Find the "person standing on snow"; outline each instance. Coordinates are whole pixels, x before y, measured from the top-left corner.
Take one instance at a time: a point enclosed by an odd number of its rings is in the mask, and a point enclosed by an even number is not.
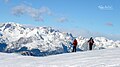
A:
[[[76,52],[77,41],[78,40],[74,39],[73,44],[73,51],[71,52]]]
[[[92,38],[92,36],[89,41],[88,39],[89,46],[89,50],[92,50],[92,47],[94,42]]]

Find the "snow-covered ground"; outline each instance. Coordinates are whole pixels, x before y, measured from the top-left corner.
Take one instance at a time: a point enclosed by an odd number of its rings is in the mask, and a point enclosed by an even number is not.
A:
[[[113,49],[109,49],[97,50],[87,51],[81,52],[71,53],[67,53],[55,55],[42,57],[37,57],[27,56],[23,56],[16,54],[11,53],[13,54],[1,53],[0,54],[0,67],[120,67],[120,48],[115,48]]]

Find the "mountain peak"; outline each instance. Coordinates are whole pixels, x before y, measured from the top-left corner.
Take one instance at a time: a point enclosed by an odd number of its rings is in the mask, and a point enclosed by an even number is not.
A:
[[[18,23],[12,22],[7,22],[5,23],[0,23],[0,25],[4,25],[15,26],[23,26]]]
[[[9,29],[11,30],[17,28],[21,29],[19,28],[24,28],[24,26],[18,23],[12,22],[9,22],[5,23],[1,23],[0,26],[0,30],[5,31],[3,30]]]

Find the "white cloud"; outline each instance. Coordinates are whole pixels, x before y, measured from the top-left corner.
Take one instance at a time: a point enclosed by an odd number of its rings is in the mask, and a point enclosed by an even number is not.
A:
[[[26,7],[24,5],[20,5],[15,7],[12,9],[12,14],[16,16],[20,16],[24,14],[25,12],[26,14]]]
[[[24,26],[28,28],[34,28],[37,27],[31,24],[21,24]]]
[[[24,0],[22,2],[22,3],[28,5],[32,6],[33,4]]]
[[[97,7],[101,10],[113,10],[113,7],[110,5],[100,5]]]
[[[109,22],[104,25],[110,26],[113,26],[113,23]]]
[[[38,9],[25,5],[17,5],[19,6],[15,6],[12,10],[12,14],[16,16],[20,16],[26,14],[31,17],[35,20],[38,21],[42,21],[43,22],[44,21],[43,17],[44,15],[48,15],[48,17],[51,13],[50,9],[47,7],[42,7]]]
[[[67,22],[69,20],[65,17],[61,17],[56,20],[59,22]]]
[[[5,3],[7,3],[11,0],[4,0]]]
[[[16,6],[12,8],[12,14],[19,17],[22,15],[26,15],[31,17],[36,21],[44,22],[45,21],[44,18],[46,16],[53,16],[53,19],[57,17],[57,19],[55,19],[55,21],[60,22],[67,22],[68,20],[68,18],[62,15],[62,17],[59,13],[59,15],[55,14],[54,15],[52,11],[51,13],[51,10],[47,7],[43,7],[45,6],[38,8],[36,8],[32,7],[32,4],[28,4],[27,6],[26,1],[23,1],[23,4],[19,5]]]

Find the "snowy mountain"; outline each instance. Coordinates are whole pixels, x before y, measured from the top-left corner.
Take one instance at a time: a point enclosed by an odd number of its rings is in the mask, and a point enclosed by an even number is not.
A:
[[[120,67],[120,48],[116,48],[114,49],[110,49],[98,50],[88,51],[80,52],[72,53],[68,53],[56,55],[47,56],[43,57],[39,57],[23,56],[19,56],[21,55],[10,53],[12,54],[4,53],[0,53],[0,66],[3,67]]]
[[[27,52],[27,54],[35,56],[41,56],[55,54],[71,52],[72,48],[72,42],[74,38],[70,33],[61,32],[58,30],[56,30],[50,27],[44,27],[28,28],[26,27],[17,23],[9,22],[7,23],[1,23],[0,26],[0,51],[3,52],[15,52],[24,54],[24,52]],[[94,44],[93,49],[100,49],[113,48],[120,47],[120,41],[115,41],[107,39],[104,37],[98,37],[94,38],[95,43]],[[77,49],[77,51],[86,50],[88,50],[88,42],[87,44],[88,38],[85,38],[81,36],[79,37],[77,37],[78,44]]]
[[[113,48],[117,48],[120,47],[120,41],[119,40],[117,41],[110,40],[104,37],[95,37],[94,40],[95,44],[94,42],[93,48],[94,50],[101,49]],[[78,43],[78,47],[81,49],[86,51],[87,49],[88,51],[88,45],[87,40],[88,42],[89,38],[85,38],[80,36],[80,37],[77,38]]]
[[[56,54],[60,53],[64,53],[69,51],[70,50],[69,48],[65,49],[66,47],[70,47],[70,43],[72,42],[73,36],[71,34],[63,32],[57,31],[59,30],[54,30],[53,28],[49,27],[41,27],[31,28],[27,28],[17,23],[9,22],[10,23],[6,23],[0,24],[0,34],[1,32],[0,41],[1,45],[2,43],[1,48],[2,46],[1,50],[1,51],[10,52],[18,52],[25,51],[32,52],[35,56],[36,54],[39,55]],[[3,48],[2,44],[3,45],[5,46]]]

